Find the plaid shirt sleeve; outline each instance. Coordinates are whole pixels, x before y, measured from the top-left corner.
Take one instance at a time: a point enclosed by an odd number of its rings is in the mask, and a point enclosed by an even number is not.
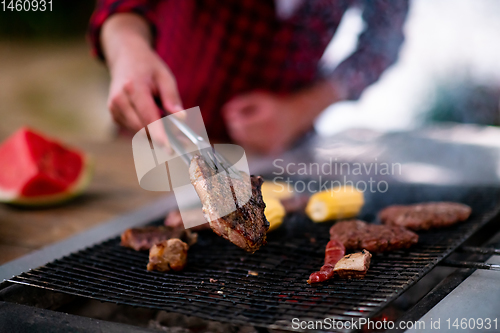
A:
[[[365,30],[360,34],[356,50],[335,69],[330,77],[331,80],[335,85],[344,89],[348,100],[354,100],[358,99],[365,88],[379,79],[384,70],[395,62],[404,39],[403,30],[403,26],[409,7],[408,0],[379,0],[375,1],[369,0],[365,0],[363,4],[363,19],[365,23]]]
[[[97,0],[96,8],[90,20],[88,35],[92,48],[93,55],[103,60],[104,60],[104,55],[101,47],[100,38],[100,34],[103,23],[112,15],[118,13],[134,13],[142,15],[150,24],[154,35],[156,30],[155,25],[155,17],[152,2],[155,0]]]

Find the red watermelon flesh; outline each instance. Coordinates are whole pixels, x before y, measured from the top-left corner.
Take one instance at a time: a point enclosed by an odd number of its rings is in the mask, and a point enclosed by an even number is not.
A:
[[[85,154],[77,150],[65,147],[56,141],[47,138],[27,128],[21,128],[4,142],[0,147],[0,200],[5,202],[42,204],[61,201],[76,194],[82,190],[88,176],[88,169]]]

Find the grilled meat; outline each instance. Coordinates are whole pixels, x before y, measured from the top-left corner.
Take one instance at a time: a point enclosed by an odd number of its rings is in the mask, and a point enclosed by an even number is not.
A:
[[[390,251],[404,248],[408,248],[418,242],[418,235],[411,231],[399,226],[378,225],[371,224],[358,220],[351,220],[338,222],[331,227],[330,232],[331,239],[335,239],[343,243],[346,249],[365,249],[374,253]]]
[[[203,224],[198,224],[198,212],[190,211],[186,211],[188,212],[184,212],[184,216],[186,217],[188,225],[197,225],[194,227],[190,228],[190,230],[197,231],[208,229],[210,229],[209,225],[203,218]],[[184,226],[183,220],[181,214],[179,210],[174,210],[169,212],[164,221],[164,225],[168,227],[181,228]]]
[[[121,234],[121,246],[129,247],[137,251],[144,250],[149,250],[153,245],[172,238],[178,238],[183,240],[190,245],[196,243],[198,235],[181,227],[151,226],[147,226],[145,227],[128,229]]]
[[[269,228],[269,223],[264,214],[265,205],[261,193],[262,178],[258,176],[249,176],[242,173],[242,179],[232,179],[225,173],[217,173],[198,155],[192,159],[189,169],[190,179],[203,205],[203,214],[215,233],[247,251],[253,253],[266,243],[266,233]]]
[[[309,284],[323,282],[333,277],[334,273],[334,268],[338,261],[344,256],[345,252],[345,248],[343,244],[336,240],[332,240],[328,242],[325,251],[325,260],[324,264],[318,272],[312,273],[307,281]]]
[[[288,198],[284,198],[280,200],[285,209],[286,214],[287,213],[298,212],[304,212],[308,202],[309,198],[309,196],[303,195],[298,195]]]
[[[187,260],[187,253],[189,246],[178,238],[171,238],[173,239],[165,240],[152,246],[149,253],[149,262],[147,266],[147,270],[168,271],[172,270],[177,271],[181,271],[185,267]]]
[[[387,225],[401,226],[413,230],[427,230],[433,228],[440,228],[450,226],[458,222],[466,220],[471,215],[471,208],[464,204],[449,202],[430,202],[404,206],[400,205],[390,206],[382,210],[379,214],[380,219]]]
[[[340,278],[346,278],[350,279],[353,278],[362,279],[366,274],[370,265],[372,255],[366,250],[361,250],[363,251],[347,255],[340,259],[335,266],[334,273],[339,275]]]

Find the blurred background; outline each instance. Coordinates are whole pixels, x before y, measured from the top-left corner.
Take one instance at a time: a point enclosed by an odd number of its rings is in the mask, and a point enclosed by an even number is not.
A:
[[[408,17],[405,26],[405,39],[398,62],[382,75],[382,79],[366,90],[358,103],[340,103],[329,108],[318,122],[318,128],[321,133],[326,134],[351,127],[362,127],[383,130],[402,130],[411,129],[433,122],[453,122],[499,125],[500,71],[500,45],[498,41],[498,31],[500,31],[500,2],[493,0],[412,0]],[[356,41],[355,35],[362,29],[362,22],[359,11],[351,10],[339,28],[338,38],[332,42],[324,56],[325,62],[337,63],[353,49]]]
[[[382,75],[382,79],[366,90],[359,101],[339,103],[328,108],[317,122],[318,133],[329,135],[354,127],[384,131],[412,129],[436,122],[455,122],[498,126],[500,122],[499,102],[500,96],[500,44],[497,39],[500,28],[500,2],[495,0],[413,0],[405,29],[406,40],[397,63]],[[88,21],[94,6],[93,0],[58,1],[52,13],[0,12],[0,106],[2,117],[0,124],[0,137],[5,137],[20,126],[26,124],[64,139],[103,141],[112,139],[116,132],[106,109],[108,78],[105,66],[91,57],[85,36]],[[326,65],[335,66],[354,49],[357,35],[363,28],[360,10],[351,9],[346,15],[334,39],[323,57]]]
[[[0,12],[0,110],[2,117],[0,124],[0,136],[4,138],[23,125],[28,125],[40,131],[65,140],[82,140],[99,141],[108,140],[113,137],[114,129],[106,107],[106,101],[108,85],[108,75],[104,66],[92,58],[85,37],[88,22],[95,4],[94,0],[81,0],[77,1],[55,1],[52,12]]]

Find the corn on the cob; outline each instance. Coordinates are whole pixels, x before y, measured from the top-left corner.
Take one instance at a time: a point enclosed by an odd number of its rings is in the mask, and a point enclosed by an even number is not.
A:
[[[270,224],[270,227],[268,231],[272,231],[279,227],[282,223],[285,215],[285,210],[283,206],[279,200],[274,198],[269,198],[265,201],[266,207],[264,213],[266,217]]]
[[[277,182],[267,181],[262,184],[261,190],[264,202],[268,199],[271,198],[279,199],[278,200],[290,198],[294,195],[293,191],[289,188],[287,184],[283,182]]]
[[[349,186],[338,187],[325,191],[316,193],[311,196],[306,207],[306,212],[310,219],[316,222],[322,222],[335,219],[339,219],[355,217],[361,209],[364,203],[363,193],[359,191],[356,188]]]

